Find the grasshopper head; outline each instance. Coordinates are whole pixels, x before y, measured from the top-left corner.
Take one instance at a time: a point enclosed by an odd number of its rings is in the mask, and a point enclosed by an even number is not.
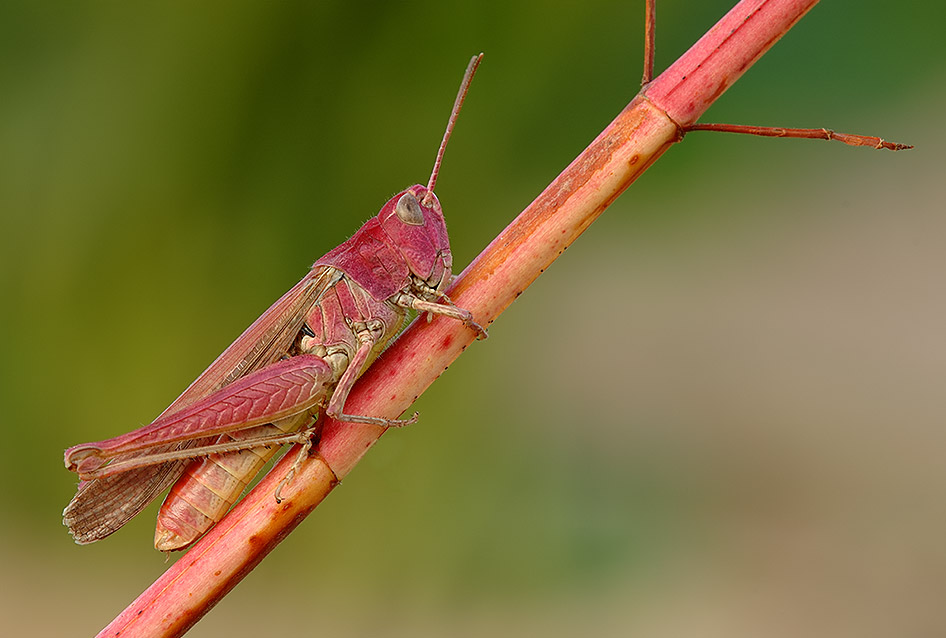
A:
[[[415,185],[407,189],[388,202],[379,214],[381,225],[405,260],[412,274],[423,281],[437,293],[442,293],[452,278],[452,258],[444,218],[440,204],[434,193],[434,189],[445,150],[472,79],[484,54],[480,54],[472,57],[467,67],[448,122],[427,186]]]
[[[381,226],[405,261],[411,273],[440,293],[447,285],[451,279],[452,259],[446,227],[440,203],[432,192],[422,185],[415,185],[396,195],[379,213]]]

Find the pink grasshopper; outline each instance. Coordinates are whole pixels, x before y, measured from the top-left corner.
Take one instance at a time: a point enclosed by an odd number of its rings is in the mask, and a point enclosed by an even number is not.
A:
[[[412,422],[346,414],[343,407],[354,382],[405,324],[408,309],[458,319],[485,339],[486,333],[465,309],[456,307],[443,292],[452,279],[452,256],[441,206],[433,191],[445,147],[482,54],[470,60],[427,186],[415,185],[395,195],[347,241],[317,260],[304,278],[270,307],[150,425],[108,440],[73,446],[65,452],[66,469],[77,472],[81,480],[77,493],[64,511],[64,521],[77,543],[84,544],[103,539],[124,525],[165,489],[174,484],[159,513],[154,545],[163,552],[185,548],[222,518],[257,473],[284,443],[304,443],[306,451],[318,430],[322,413],[344,421],[389,426]]]

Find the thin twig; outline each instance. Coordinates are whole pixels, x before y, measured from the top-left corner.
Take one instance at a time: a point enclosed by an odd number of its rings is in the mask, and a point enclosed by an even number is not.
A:
[[[656,10],[656,0],[645,0],[645,25],[644,52],[643,73],[641,83],[643,86],[652,81],[654,72],[655,60]]]
[[[890,142],[880,137],[841,133],[825,128],[797,128],[767,127],[711,123],[701,124],[697,123],[687,127],[685,132],[698,131],[706,131],[723,132],[770,137],[781,137],[811,139],[834,140],[853,146],[868,146],[876,149],[899,150],[912,149],[912,145]]]

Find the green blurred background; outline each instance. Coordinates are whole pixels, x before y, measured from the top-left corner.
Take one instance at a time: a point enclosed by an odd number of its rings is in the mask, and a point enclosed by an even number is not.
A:
[[[819,5],[715,105],[704,120],[791,126],[825,126],[917,144],[911,152],[894,154],[819,142],[694,134],[659,161],[419,401],[420,424],[387,435],[325,504],[190,633],[195,636],[301,633],[337,636],[477,635],[840,636],[934,635],[946,625],[946,531],[944,273],[944,7],[873,0]],[[448,152],[439,185],[458,265],[464,265],[576,155],[636,93],[641,61],[642,2],[545,3],[508,1],[470,3],[4,3],[0,10],[0,327],[5,338],[0,395],[8,453],[1,467],[0,552],[4,632],[41,636],[92,635],[167,567],[151,546],[155,506],[105,543],[75,547],[59,519],[76,483],[60,464],[64,447],[125,432],[151,420],[268,305],[300,278],[314,259],[346,238],[396,190],[426,180],[462,70],[473,52],[487,54]],[[663,69],[723,14],[731,2],[660,2],[657,63]]]

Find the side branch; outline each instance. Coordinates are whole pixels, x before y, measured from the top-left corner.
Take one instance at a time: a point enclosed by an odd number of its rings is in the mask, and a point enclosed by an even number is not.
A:
[[[654,72],[655,60],[656,13],[656,0],[645,0],[645,34],[644,43],[645,47],[642,78],[641,85],[645,85],[652,81]]]
[[[912,149],[912,145],[890,142],[880,137],[841,133],[825,128],[808,129],[804,128],[794,128],[766,127],[707,123],[705,124],[694,124],[686,128],[686,132],[697,131],[709,131],[745,134],[758,136],[834,140],[853,146],[868,146],[876,149],[899,150]]]

